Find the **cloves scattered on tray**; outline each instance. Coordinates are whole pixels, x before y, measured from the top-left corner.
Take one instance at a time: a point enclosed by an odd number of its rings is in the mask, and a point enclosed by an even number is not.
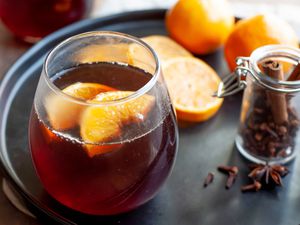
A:
[[[242,192],[256,192],[262,189],[272,188],[276,186],[282,186],[282,178],[286,176],[289,172],[288,168],[282,165],[278,164],[271,165],[267,164],[250,164],[249,166],[250,172],[248,176],[252,181],[252,183],[242,186],[241,189]],[[230,189],[233,185],[237,177],[239,170],[237,166],[226,166],[222,165],[217,167],[219,171],[227,175],[228,175],[225,186],[226,189]],[[214,174],[211,172],[209,172],[204,181],[203,186],[206,187],[212,183],[214,179]]]
[[[218,166],[218,170],[221,172],[228,174],[232,173],[237,175],[239,170],[238,171],[238,167],[236,166],[228,166],[220,165],[222,166]]]
[[[218,166],[218,170],[223,173],[227,174],[228,176],[225,187],[227,188],[225,189],[230,189],[234,183],[235,181],[239,170],[238,167],[234,166],[225,166],[221,165],[223,166]]]
[[[253,184],[245,185],[241,187],[241,191],[244,192],[256,191],[256,192],[260,190],[262,186],[261,183],[255,180],[254,180]]]
[[[214,174],[210,172],[209,172],[206,178],[205,179],[203,186],[206,187],[213,182],[214,176]]]

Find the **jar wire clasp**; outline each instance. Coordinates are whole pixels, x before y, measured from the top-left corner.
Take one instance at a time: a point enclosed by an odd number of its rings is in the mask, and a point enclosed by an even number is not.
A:
[[[232,95],[246,88],[247,84],[246,83],[246,77],[248,73],[252,73],[252,72],[249,68],[249,57],[237,57],[236,62],[237,66],[234,72],[227,75],[223,78],[218,87],[218,89],[213,95],[214,97],[223,98],[227,96]]]

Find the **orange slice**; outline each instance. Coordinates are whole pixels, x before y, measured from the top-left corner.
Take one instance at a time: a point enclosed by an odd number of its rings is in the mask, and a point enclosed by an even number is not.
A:
[[[70,129],[76,126],[80,117],[83,107],[83,105],[78,104],[71,101],[67,99],[62,96],[54,95],[54,94],[47,97],[45,101],[45,107],[48,117],[48,119],[53,129],[60,131]],[[65,93],[76,98],[84,100],[88,100],[94,98],[98,94],[102,92],[111,91],[115,89],[105,85],[94,83],[82,83],[78,82],[69,86],[62,90]]]
[[[144,41],[152,47],[156,52],[161,61],[163,62],[171,58],[177,57],[180,56],[192,56],[192,54],[183,47],[175,42],[175,41],[168,37],[160,35],[151,35],[153,36],[148,36],[141,39]]]
[[[82,115],[80,127],[81,139],[90,144],[86,145],[86,150],[91,157],[100,153],[106,153],[121,147],[121,145],[112,145],[111,149],[109,144],[105,149],[102,145],[96,145],[115,140],[118,140],[122,133],[122,127],[131,122],[143,122],[149,112],[154,104],[154,97],[149,95],[146,95],[123,103],[104,106],[91,106],[87,107]],[[101,93],[95,97],[91,102],[95,103],[100,102],[111,101],[127,97],[133,93],[129,91],[116,91],[112,92]]]
[[[223,99],[212,97],[212,95],[217,88],[220,81],[220,79],[215,71],[203,61],[199,59],[191,57],[177,57],[167,61],[163,66],[163,74],[174,105],[177,113],[178,119],[185,121],[196,122],[204,121],[212,117],[218,110],[221,106]]]
[[[128,122],[138,122],[143,121],[145,116],[147,115],[151,108],[154,102],[154,97],[149,95],[145,95],[136,99],[135,99],[117,107],[118,109],[118,115],[123,123],[127,121]],[[125,98],[134,93],[130,91],[114,91],[116,92],[112,92],[102,93],[98,94],[94,100],[95,101],[103,102],[108,101],[113,101],[113,100]]]
[[[113,88],[112,87],[97,83],[85,83],[77,82],[63,89],[63,92],[69,95],[83,100],[87,100],[92,99],[97,95],[102,92],[113,91],[117,90]]]
[[[168,37],[160,35],[151,35],[153,36],[148,36],[141,39],[144,41],[152,47],[157,54],[162,63],[163,63],[167,60],[172,58],[181,56],[192,57],[192,54],[174,41]],[[137,44],[131,44],[129,48],[129,56],[131,64],[140,68],[144,69],[149,72],[153,72],[149,66],[149,62],[153,61],[152,56],[149,54],[145,54],[145,49],[141,46]]]

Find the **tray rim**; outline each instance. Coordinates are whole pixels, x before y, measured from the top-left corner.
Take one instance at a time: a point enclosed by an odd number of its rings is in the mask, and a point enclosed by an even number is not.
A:
[[[9,161],[3,153],[7,152],[5,133],[7,117],[7,112],[10,108],[15,95],[7,90],[7,86],[11,83],[11,79],[21,70],[31,68],[27,65],[31,58],[45,55],[45,51],[43,54],[43,49],[48,47],[49,45],[52,46],[69,37],[79,33],[86,32],[81,30],[87,30],[91,27],[97,26],[99,28],[123,22],[132,22],[137,20],[137,17],[141,17],[144,20],[158,20],[160,21],[165,14],[166,10],[162,8],[160,9],[152,9],[128,11],[110,15],[102,17],[85,19],[62,28],[47,36],[34,45],[16,60],[6,73],[5,72],[0,82],[0,105],[4,105],[0,110],[0,136],[0,167],[5,177],[13,187],[24,199],[28,203],[32,204],[33,207],[57,222],[61,224],[71,225],[76,224],[46,207],[27,191],[15,173]],[[19,83],[22,80],[26,79],[30,76],[21,76],[16,79]],[[5,117],[5,120],[1,119]],[[46,54],[48,54],[47,50]],[[15,85],[13,85],[14,89]]]

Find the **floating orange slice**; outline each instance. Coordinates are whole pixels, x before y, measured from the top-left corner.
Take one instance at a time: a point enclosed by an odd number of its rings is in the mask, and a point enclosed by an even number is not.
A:
[[[89,155],[92,156],[102,153],[109,152],[121,147],[121,145],[106,145],[105,149],[102,145],[96,145],[114,140],[118,140],[122,132],[122,126],[131,122],[143,122],[143,121],[151,109],[154,104],[154,97],[149,95],[145,95],[143,96],[124,103],[104,106],[90,106],[86,108],[82,116],[80,127],[80,131],[82,139],[89,144],[85,146]],[[133,93],[129,91],[115,91],[111,92],[100,93],[96,98],[91,101],[95,103],[100,102],[111,101],[127,97]]]
[[[45,101],[45,107],[48,117],[48,119],[53,129],[60,131],[66,130],[75,127],[78,123],[83,107],[82,105],[73,102],[61,96],[55,95],[54,94],[47,97]],[[92,99],[98,94],[102,92],[111,91],[115,89],[105,85],[94,83],[82,83],[78,82],[69,86],[62,90],[65,93],[71,96],[75,97],[79,99],[86,100]]]
[[[220,81],[220,79],[215,71],[203,61],[199,59],[191,57],[177,57],[167,61],[163,66],[163,74],[165,79],[174,105],[177,113],[178,119],[185,121],[197,122],[204,121],[212,117],[218,110],[222,104],[223,100],[219,98],[212,97],[212,95],[217,88]]]
[[[139,122],[144,120],[144,118],[148,113],[153,105],[154,101],[154,97],[149,95],[145,95],[134,100],[130,100],[127,102],[118,106],[117,105],[118,115],[120,119],[121,119],[122,123],[127,122]],[[113,91],[111,92],[101,93],[97,95],[95,99],[93,101],[105,102],[106,101],[113,101],[113,100],[125,98],[134,93],[130,91]]]
[[[113,91],[117,90],[109,86],[97,83],[85,83],[77,82],[63,89],[63,92],[69,95],[83,100],[87,100],[92,99],[97,95],[102,92]]]

